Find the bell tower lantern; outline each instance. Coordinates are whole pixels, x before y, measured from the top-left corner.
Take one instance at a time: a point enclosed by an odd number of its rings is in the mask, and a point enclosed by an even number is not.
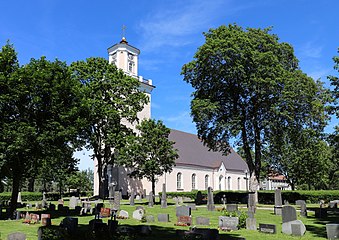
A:
[[[109,59],[109,63],[114,63],[118,68],[123,70],[126,74],[135,77],[139,76],[138,75],[138,59],[140,52],[140,50],[128,44],[128,43],[125,37],[124,36],[120,42],[121,43],[118,43],[109,48],[108,49]]]

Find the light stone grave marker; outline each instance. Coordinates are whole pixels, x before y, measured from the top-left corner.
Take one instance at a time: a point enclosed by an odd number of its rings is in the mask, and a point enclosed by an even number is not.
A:
[[[219,216],[219,227],[220,229],[231,230],[238,230],[239,218],[237,217],[233,217]]]
[[[288,205],[290,206],[286,206],[282,207],[282,221],[283,223],[292,221],[297,220],[297,218],[296,209],[292,206]]]

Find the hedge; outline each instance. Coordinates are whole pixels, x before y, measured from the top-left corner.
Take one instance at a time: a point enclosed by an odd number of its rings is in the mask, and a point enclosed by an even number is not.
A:
[[[23,202],[32,201],[41,201],[43,198],[43,194],[40,192],[21,192],[21,198]],[[49,192],[45,194],[47,201],[56,201],[58,200],[60,196],[58,192]],[[9,201],[11,198],[11,192],[2,192],[4,193],[0,193],[0,202]],[[80,193],[81,196],[85,196],[85,197],[94,195],[92,191],[85,191]],[[70,197],[76,194],[75,192],[65,192],[67,193],[63,193],[63,197]]]
[[[283,201],[286,200],[291,203],[295,203],[296,200],[304,200],[308,203],[319,203],[320,200],[324,200],[326,202],[333,200],[339,199],[339,190],[314,190],[310,191],[304,190],[293,191],[287,190],[282,190],[282,197]],[[221,198],[225,195],[228,203],[247,203],[247,191],[214,191],[214,203],[222,203]],[[259,203],[264,204],[274,204],[274,191],[258,191],[258,199]],[[172,197],[186,197],[191,199],[195,201],[198,190],[195,190],[190,192],[166,192],[167,196]],[[203,198],[207,199],[207,190],[201,191]],[[161,191],[158,195],[161,196]]]

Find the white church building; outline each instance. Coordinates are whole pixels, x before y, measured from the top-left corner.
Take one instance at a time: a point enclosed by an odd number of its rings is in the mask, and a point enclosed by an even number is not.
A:
[[[156,185],[155,195],[162,191],[162,185],[165,184],[168,192],[199,190],[206,190],[209,186],[216,190],[248,190],[248,167],[245,161],[232,149],[230,153],[226,156],[219,152],[209,151],[208,147],[204,146],[200,139],[196,135],[172,129],[169,138],[170,140],[175,142],[174,146],[178,151],[179,156],[171,173],[166,173],[158,178]],[[140,50],[128,44],[124,37],[120,42],[108,48],[109,62],[121,69],[128,75],[139,79],[140,83],[140,88],[148,96],[150,101],[138,115],[139,120],[147,119],[151,119],[151,93],[155,87],[152,85],[152,81],[144,78],[138,75],[138,62]],[[146,190],[147,195],[151,190],[151,183],[146,179],[133,179],[128,176],[128,169],[121,167],[113,167],[107,166],[103,175],[105,178],[113,181],[116,190],[121,190],[123,195],[125,195],[133,191],[143,195]],[[94,195],[98,195],[99,191],[99,184],[97,164],[94,160]],[[128,125],[135,129],[135,126]]]

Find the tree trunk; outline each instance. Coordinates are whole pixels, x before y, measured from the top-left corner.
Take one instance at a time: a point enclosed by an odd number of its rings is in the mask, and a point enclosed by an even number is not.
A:
[[[29,179],[28,182],[28,192],[34,192],[34,188],[35,178],[33,177]]]
[[[12,218],[15,210],[16,210],[17,206],[17,200],[19,191],[21,175],[22,174],[16,173],[14,175],[13,173],[12,190],[11,201],[10,205],[10,209],[9,216],[6,216]]]
[[[154,204],[155,202],[155,179],[153,175],[152,178],[152,191],[153,197],[152,195],[153,199]]]
[[[258,187],[259,183],[257,179],[256,178],[255,174],[250,174],[249,189],[250,192],[254,192],[255,193],[254,197],[255,195],[255,202],[258,203]]]

